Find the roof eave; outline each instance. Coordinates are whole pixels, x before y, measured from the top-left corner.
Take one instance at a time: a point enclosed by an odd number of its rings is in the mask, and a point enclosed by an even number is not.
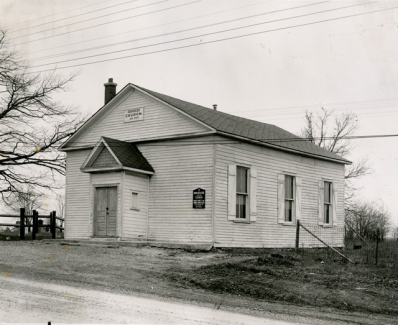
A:
[[[140,173],[149,175],[153,175],[156,173],[155,172],[144,170],[138,169],[122,166],[113,166],[115,167],[89,168],[81,168],[81,171],[85,173],[94,173],[109,172],[113,172],[128,171]]]
[[[278,150],[290,152],[310,157],[324,160],[342,164],[350,165],[353,163],[352,162],[343,158],[341,159],[336,159],[329,157],[313,154],[306,152],[298,150],[292,149],[262,141],[257,140],[241,136],[236,135],[221,131],[217,131],[218,134],[242,140],[259,145],[273,148]]]

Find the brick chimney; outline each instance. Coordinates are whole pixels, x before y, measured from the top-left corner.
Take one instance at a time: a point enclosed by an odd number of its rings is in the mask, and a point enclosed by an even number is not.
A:
[[[112,99],[115,97],[116,93],[116,88],[117,84],[115,83],[113,83],[113,78],[109,78],[108,83],[106,83],[104,84],[105,88],[105,105]]]

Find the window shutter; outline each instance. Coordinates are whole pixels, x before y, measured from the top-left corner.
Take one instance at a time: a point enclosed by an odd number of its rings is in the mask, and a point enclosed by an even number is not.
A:
[[[334,226],[337,226],[337,190],[336,192],[334,184],[332,184],[332,222]]]
[[[318,223],[319,225],[323,225],[324,223],[324,181],[322,180],[320,181],[319,182],[319,204],[318,219]]]
[[[250,207],[250,221],[256,221],[257,219],[257,172],[256,168],[251,168],[250,171],[250,193],[249,191],[250,204],[249,209]]]
[[[298,177],[296,177],[296,214],[295,216],[296,220],[300,220],[301,218],[301,197],[302,179]]]
[[[285,190],[285,175],[283,174],[278,174],[278,223],[284,223],[285,219],[284,212]]]
[[[228,220],[235,220],[236,216],[236,165],[234,165],[230,164],[229,166],[228,164]]]

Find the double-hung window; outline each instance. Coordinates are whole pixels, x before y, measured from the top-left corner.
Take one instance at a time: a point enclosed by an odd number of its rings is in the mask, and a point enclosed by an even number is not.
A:
[[[248,168],[237,166],[236,175],[236,219],[246,219],[248,215]]]
[[[292,222],[293,220],[295,204],[295,177],[293,176],[285,175],[285,221],[288,222]]]
[[[332,203],[332,183],[327,181],[325,181],[324,184],[324,224],[331,224],[332,214],[332,208],[333,210]]]
[[[278,174],[278,223],[283,224],[290,225],[294,225],[301,216],[301,178],[299,177],[287,174]]]
[[[320,180],[319,183],[319,209],[318,224],[325,226],[337,226],[337,185],[330,180]]]
[[[257,171],[255,167],[249,167],[230,164],[228,167],[228,173],[227,214],[227,220],[237,222],[251,223],[257,221]]]

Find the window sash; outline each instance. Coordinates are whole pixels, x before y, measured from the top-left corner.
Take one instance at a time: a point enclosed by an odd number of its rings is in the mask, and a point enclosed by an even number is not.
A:
[[[293,220],[293,215],[294,201],[292,200],[285,200],[285,221],[288,222],[292,222]]]
[[[293,200],[294,196],[294,178],[293,176],[285,175],[285,199],[289,199]]]
[[[324,206],[324,223],[326,224],[330,224],[331,222],[332,209],[332,205],[328,203],[325,203]]]
[[[284,210],[285,218],[284,217],[285,222],[292,222],[294,218],[295,200],[295,188],[294,190],[295,184],[295,176],[285,175],[285,206]]]
[[[332,187],[332,183],[330,182],[325,181],[324,184],[324,203],[331,204],[331,197]]]
[[[248,196],[245,194],[237,194],[236,197],[236,218],[239,219],[246,219],[247,217],[247,207],[248,209],[247,198]]]
[[[237,166],[236,185],[236,192],[238,193],[247,194],[248,192],[248,168]]]

